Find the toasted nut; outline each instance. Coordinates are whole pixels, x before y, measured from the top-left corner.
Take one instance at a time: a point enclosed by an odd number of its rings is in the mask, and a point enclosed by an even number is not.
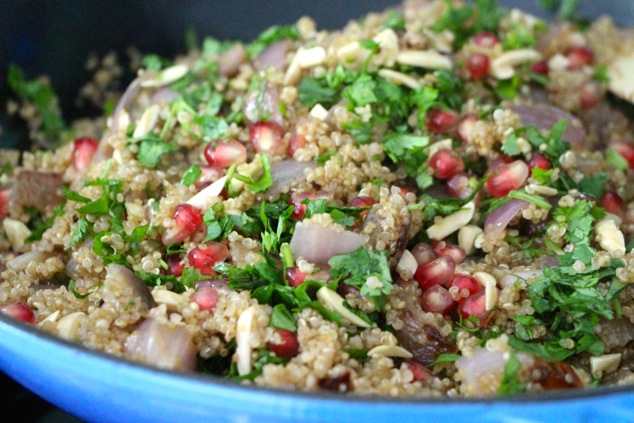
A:
[[[467,255],[472,254],[475,250],[475,243],[477,236],[483,233],[483,230],[479,227],[475,225],[466,225],[459,229],[458,234],[458,243],[459,247],[463,249]]]
[[[474,246],[477,249],[481,249],[485,240],[485,237],[483,232],[479,234],[478,234],[475,239]]]
[[[317,46],[311,48],[305,49],[299,49],[297,53],[296,52],[298,66],[303,69],[307,69],[322,64],[326,56],[326,53],[323,47]]]
[[[146,88],[151,88],[164,86],[175,82],[183,77],[187,74],[188,70],[187,65],[183,64],[179,64],[166,68],[157,74],[156,78],[142,79],[139,86]]]
[[[625,253],[625,242],[623,234],[616,225],[613,219],[605,218],[596,223],[595,230],[596,240],[604,250],[618,257]]]
[[[382,31],[373,38],[373,42],[374,40],[379,46],[381,50],[397,52],[399,48],[398,43],[398,37],[393,30],[388,28]]]
[[[67,315],[61,318],[57,323],[57,327],[58,335],[62,338],[69,340],[73,340],[74,339],[78,329],[80,328],[82,322],[86,316],[86,314],[82,312],[76,312]]]
[[[451,31],[447,30],[437,33],[425,27],[422,32],[431,42],[434,49],[442,53],[448,54],[452,53],[453,44],[455,37]]]
[[[59,317],[60,316],[60,312],[61,311],[57,310],[56,311],[50,314],[49,316],[42,320],[42,324],[46,322],[48,322],[55,323]]]
[[[620,57],[610,64],[608,68],[607,73],[610,79],[609,86],[610,91],[622,98],[630,102],[634,103],[634,74],[631,69],[634,69],[634,53],[626,57]]]
[[[367,355],[370,357],[378,356],[393,357],[397,357],[404,358],[408,359],[413,357],[412,353],[403,348],[398,346],[388,345],[380,345],[375,347],[368,351]]]
[[[408,51],[403,51],[398,54],[396,59],[398,63],[406,65],[431,69],[450,69],[454,66],[448,57],[444,56],[433,50],[421,51],[414,51],[410,50]]]
[[[183,299],[181,295],[171,291],[164,289],[153,289],[152,295],[154,299],[157,304],[165,304],[168,310],[172,311],[177,310],[178,304],[182,303]]]
[[[6,217],[3,221],[4,230],[11,245],[14,250],[20,249],[24,244],[25,239],[31,235],[31,232],[26,225],[22,222],[18,220]]]
[[[551,58],[548,62],[548,68],[551,70],[561,71],[567,69],[570,63],[569,59],[561,54],[558,53],[552,57]]]
[[[399,85],[404,85],[414,90],[418,89],[423,86],[419,81],[405,74],[389,69],[382,69],[378,72],[379,76],[380,76],[393,83]]]
[[[612,354],[606,354],[601,356],[595,357],[590,357],[590,364],[592,373],[605,372],[611,372],[616,371],[620,363],[622,357],[622,353],[614,353]]]
[[[204,209],[206,205],[208,200],[212,198],[218,197],[222,192],[226,183],[227,177],[223,176],[214,182],[210,185],[199,192],[187,201],[186,203],[191,205],[200,209]]]
[[[471,201],[465,205],[462,209],[452,214],[447,216],[427,229],[427,235],[432,239],[437,240],[441,240],[450,235],[469,223],[474,216],[475,208],[474,203]]]
[[[358,41],[354,41],[339,48],[336,52],[338,58],[340,62],[344,65],[358,65],[364,63],[370,55],[370,51],[366,49],[361,47],[361,45]]]
[[[531,49],[517,49],[505,53],[495,59],[491,63],[491,72],[496,78],[504,80],[513,77],[514,73],[513,67],[525,63],[540,60],[541,58],[541,54],[535,50]]]
[[[236,333],[236,351],[237,367],[239,375],[248,374],[252,368],[252,350],[251,341],[256,311],[255,306],[251,306],[242,312],[237,320]]]
[[[152,105],[146,109],[141,117],[138,122],[133,135],[134,138],[144,137],[153,130],[156,125],[158,118],[160,109],[158,105]]]
[[[326,110],[321,104],[317,104],[311,109],[310,114],[311,116],[319,120],[324,121],[328,116],[328,110]]]
[[[417,262],[415,258],[412,253],[408,250],[404,250],[398,263],[396,267],[396,271],[403,280],[408,281],[412,279],[415,273],[418,266]]]
[[[484,286],[485,290],[485,309],[488,311],[492,310],[495,306],[497,302],[498,298],[498,294],[496,286],[497,282],[493,276],[488,273],[484,272],[476,272],[473,276],[478,282]]]
[[[320,303],[329,310],[337,312],[344,318],[357,326],[366,328],[371,326],[368,323],[350,311],[344,304],[344,298],[334,291],[324,286],[317,291],[316,295]]]
[[[538,194],[549,196],[552,196],[557,195],[558,191],[554,188],[538,184],[529,184],[527,188]]]

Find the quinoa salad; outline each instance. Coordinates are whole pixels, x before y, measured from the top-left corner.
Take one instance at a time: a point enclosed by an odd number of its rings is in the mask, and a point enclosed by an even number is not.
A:
[[[458,1],[414,0],[382,13],[372,13],[338,31],[322,31],[306,16],[293,25],[271,27],[251,43],[205,39],[174,60],[151,55],[143,57],[132,81],[122,93],[101,96],[94,85],[85,91],[103,102],[104,116],[65,127],[55,95],[45,80],[27,80],[19,68],[11,66],[8,80],[17,97],[9,111],[27,117],[34,140],[54,147],[21,153],[4,149],[0,154],[0,312],[83,346],[165,369],[204,373],[264,387],[398,397],[478,397],[634,383],[634,149],[634,127],[625,110],[634,102],[634,32],[616,27],[608,16],[590,23],[562,20],[549,24],[521,11],[500,9],[495,0]]]

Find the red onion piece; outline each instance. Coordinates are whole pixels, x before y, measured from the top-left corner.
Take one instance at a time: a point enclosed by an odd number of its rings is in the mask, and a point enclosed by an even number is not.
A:
[[[567,111],[561,109],[547,104],[540,103],[538,104],[512,104],[508,107],[519,115],[524,126],[534,126],[539,130],[545,130],[550,131],[553,126],[561,120],[565,119],[569,122],[562,138],[568,141],[573,145],[583,146],[586,138],[586,131],[581,121]]]
[[[124,347],[125,352],[135,358],[152,365],[162,368],[186,371],[195,371],[197,351],[193,343],[191,334],[183,327],[172,327],[149,317],[126,339]]]
[[[262,121],[277,123],[280,127],[285,127],[286,123],[279,109],[279,98],[277,90],[273,88],[268,87],[262,92],[258,89],[246,95],[243,107],[243,113],[245,122],[249,126]]]
[[[312,161],[308,162],[302,162],[290,159],[277,162],[271,165],[271,176],[273,183],[265,193],[271,198],[276,198],[296,181],[305,180],[304,170],[309,168],[314,169],[318,165]]]
[[[149,307],[151,308],[157,305],[156,304],[147,285],[128,268],[118,264],[110,264],[106,266],[106,277],[104,281],[104,285],[108,285],[109,290],[112,292],[120,292],[125,286],[132,288],[137,297]]]
[[[364,244],[365,238],[361,235],[347,230],[340,232],[333,229],[323,227],[313,223],[299,222],[296,226],[293,236],[290,243],[290,247],[294,257],[302,257],[311,263],[322,264],[326,264],[330,258],[336,255],[346,254],[355,251]]]
[[[254,66],[256,70],[261,71],[269,67],[276,68],[282,70],[286,62],[286,56],[291,47],[292,43],[289,39],[285,39],[274,43],[267,47],[254,61]]]
[[[514,272],[503,277],[500,281],[500,286],[503,288],[509,286],[514,285],[518,279],[521,281],[526,281],[534,276],[540,276],[543,274],[543,270],[539,269],[533,270],[526,270]]]
[[[227,77],[231,77],[238,73],[241,64],[243,64],[247,59],[247,55],[243,45],[238,43],[220,55],[218,59],[219,69],[220,74]]]
[[[131,101],[136,97],[140,90],[140,78],[135,78],[126,89],[119,101],[114,111],[112,118],[110,129],[116,131],[119,125],[119,120],[122,110],[129,108]]]
[[[529,204],[527,201],[515,199],[511,199],[510,201],[499,207],[487,216],[484,227],[485,232],[489,233],[498,232],[506,228],[512,219],[521,211],[527,208]]]
[[[194,286],[196,288],[195,289],[199,290],[203,289],[207,287],[209,288],[220,289],[228,290],[227,280],[222,279],[219,279],[215,280],[203,280],[196,282]]]
[[[170,103],[180,97],[179,93],[173,90],[168,86],[157,89],[151,96],[150,101],[151,105],[155,104]]]
[[[53,254],[41,251],[35,250],[20,255],[16,257],[11,260],[6,264],[7,268],[11,270],[18,271],[22,270],[26,268],[28,264],[32,263],[38,263],[43,262],[47,259]]]
[[[496,395],[506,362],[504,357],[504,353],[499,351],[490,351],[485,348],[477,348],[471,356],[464,356],[458,359],[455,363],[461,378],[463,390],[473,396],[477,396]]]
[[[634,339],[634,325],[627,319],[621,317],[620,319],[601,321],[595,331],[609,349],[623,347]]]

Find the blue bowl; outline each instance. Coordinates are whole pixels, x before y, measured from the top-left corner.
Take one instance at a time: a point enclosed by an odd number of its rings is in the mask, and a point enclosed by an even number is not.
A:
[[[551,392],[546,394],[511,397],[493,400],[442,399],[438,400],[409,400],[317,393],[299,393],[240,385],[220,378],[160,370],[110,356],[58,338],[0,314],[0,369],[29,389],[65,410],[88,421],[105,422],[169,422],[228,421],[244,423],[321,422],[360,422],[367,423],[392,421],[407,422],[461,420],[471,422],[534,422],[562,420],[568,423],[595,421],[625,422],[634,420],[634,389],[630,387]]]

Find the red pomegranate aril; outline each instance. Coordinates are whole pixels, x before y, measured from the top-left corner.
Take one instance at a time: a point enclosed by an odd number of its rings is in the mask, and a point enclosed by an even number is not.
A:
[[[451,257],[447,256],[442,256],[418,267],[415,273],[415,278],[422,289],[427,289],[435,285],[448,285],[449,282],[455,271],[455,263]]]
[[[489,164],[488,168],[488,172],[504,164],[509,164],[513,162],[513,158],[505,154],[501,153]]]
[[[601,88],[597,84],[593,83],[588,83],[582,87],[579,94],[581,107],[584,110],[588,110],[595,107],[601,100]]]
[[[485,327],[491,317],[490,313],[486,309],[486,296],[483,290],[460,301],[458,305],[458,311],[464,320],[466,320],[473,316],[477,318],[479,323],[479,327]]]
[[[306,145],[306,140],[303,135],[300,135],[296,128],[292,133],[287,150],[287,154],[289,157],[293,157],[295,152]]]
[[[467,290],[470,296],[483,290],[483,287],[476,279],[469,275],[463,274],[454,274],[451,280],[450,284],[450,288],[456,286],[460,292]]]
[[[418,266],[420,266],[433,260],[436,256],[432,248],[429,244],[425,243],[418,243],[412,248],[411,252],[417,262]]]
[[[602,196],[600,200],[601,205],[607,212],[623,217],[625,210],[625,205],[623,201],[619,195],[615,191],[611,190],[607,190]]]
[[[464,162],[457,152],[444,148],[446,149],[441,149],[431,156],[429,160],[429,165],[433,175],[440,179],[447,179],[464,169]]]
[[[531,66],[531,70],[535,73],[547,76],[549,72],[549,66],[547,61],[544,60],[533,63]]]
[[[198,179],[194,184],[197,189],[201,190],[220,178],[224,175],[224,170],[218,167],[213,166],[199,165],[201,171],[201,175]]]
[[[439,285],[435,285],[423,291],[421,298],[421,304],[423,309],[428,312],[440,313],[444,315],[450,312],[455,305],[455,301],[447,289]]]
[[[426,125],[429,131],[436,134],[441,134],[450,132],[457,120],[458,116],[455,112],[451,111],[445,111],[438,109],[432,109],[427,113],[426,118]]]
[[[486,183],[485,188],[492,196],[497,198],[506,196],[511,191],[519,189],[525,182],[529,174],[529,167],[522,161],[518,160],[511,163],[501,165],[492,170],[491,176]]]
[[[634,169],[634,144],[626,142],[620,142],[622,143],[617,143],[612,146],[628,163],[630,169]]]
[[[456,130],[458,138],[464,143],[468,143],[475,124],[478,120],[477,115],[473,114],[467,114],[460,119],[457,125],[457,130]]]
[[[470,184],[470,179],[468,175],[464,172],[458,172],[447,180],[447,190],[453,197],[461,199],[465,199],[473,193],[473,189]]]
[[[376,204],[376,200],[370,197],[364,196],[357,196],[350,201],[350,206],[355,208],[370,207],[375,204]],[[366,210],[362,212],[359,215],[364,217],[368,214],[369,210]]]
[[[566,55],[569,61],[568,65],[568,69],[573,69],[581,67],[587,65],[591,65],[594,61],[594,56],[592,50],[586,47],[577,47],[569,50]]]
[[[418,381],[425,382],[429,380],[432,376],[431,372],[425,367],[423,365],[412,360],[405,360],[404,363],[412,373],[413,377],[412,382],[416,382]]]
[[[185,266],[180,256],[178,255],[171,255],[166,258],[166,262],[169,268],[166,270],[166,274],[176,276],[178,277],[181,276]]]
[[[494,46],[499,43],[499,41],[496,35],[490,32],[480,32],[474,35],[474,43],[479,46],[489,48]]]
[[[200,271],[201,275],[214,275],[217,273],[213,270],[213,266],[220,262],[225,261],[229,255],[229,250],[224,244],[216,242],[211,242],[206,244],[206,248],[197,247],[191,250],[188,254],[188,261],[191,266]]]
[[[35,316],[33,312],[29,306],[24,302],[18,302],[0,307],[0,313],[4,314],[21,321],[30,324],[35,324]]]
[[[480,53],[472,53],[467,59],[467,69],[470,75],[471,79],[475,80],[479,80],[484,78],[488,75],[489,69],[489,58],[487,55]]]
[[[3,217],[8,213],[11,196],[11,190],[9,189],[3,189],[5,190],[0,189],[0,218]]]
[[[217,304],[219,297],[218,293],[216,289],[212,287],[204,287],[190,296],[190,302],[193,302],[197,303],[200,311],[207,311],[212,312]]]
[[[549,169],[551,166],[551,162],[542,154],[538,152],[533,152],[527,164],[531,172],[533,168],[539,168],[545,170]]]
[[[295,288],[303,284],[307,276],[307,273],[302,272],[298,269],[293,267],[286,269],[286,278],[290,286]]]
[[[276,331],[282,342],[276,343],[270,340],[267,344],[268,349],[272,352],[278,357],[285,358],[289,359],[295,356],[299,353],[299,343],[298,339],[297,334],[283,329],[277,328]]]
[[[231,140],[227,141],[218,141],[216,147],[213,147],[212,143],[209,143],[204,152],[205,157],[210,166],[216,166],[222,168],[227,168],[234,164],[244,163],[247,159],[247,149],[243,144],[236,140]]]
[[[250,128],[250,140],[255,150],[259,153],[279,154],[283,150],[282,141],[282,131],[278,124],[270,122],[258,122]]]
[[[167,245],[174,243],[181,242],[195,232],[202,223],[202,214],[198,209],[188,204],[181,204],[176,207],[173,217],[175,221],[175,226],[167,230],[163,236],[163,243]]]
[[[80,172],[86,169],[92,160],[98,148],[99,144],[97,140],[87,137],[83,137],[74,140],[74,147],[72,155],[72,161],[74,169]]]
[[[452,258],[455,264],[460,264],[466,258],[466,254],[464,250],[460,247],[456,245],[448,243],[445,241],[434,241],[432,244],[432,248],[435,254],[440,257],[444,256],[448,256]]]

